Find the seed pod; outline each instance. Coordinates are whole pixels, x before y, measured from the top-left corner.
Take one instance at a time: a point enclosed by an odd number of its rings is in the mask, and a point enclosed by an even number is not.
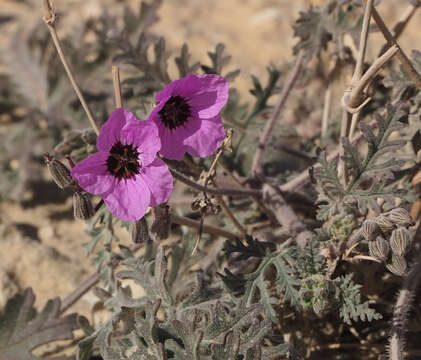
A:
[[[94,215],[95,212],[91,202],[90,199],[86,193],[77,191],[73,193],[73,203],[74,217],[77,219],[86,220],[90,218]]]
[[[392,231],[394,227],[394,225],[390,219],[384,214],[380,214],[375,220],[377,224],[380,228],[383,233],[386,233]]]
[[[409,232],[406,228],[402,227],[399,227],[393,231],[390,238],[390,245],[393,253],[399,256],[403,256],[407,253],[410,248],[411,242],[412,242],[412,238]]]
[[[139,220],[130,224],[130,228],[131,238],[132,242],[137,244],[141,243],[146,242],[149,240],[149,234],[148,225],[146,220],[145,217],[144,217]]]
[[[392,255],[391,261],[390,262],[386,264],[387,269],[390,271],[394,274],[399,276],[403,276],[406,272],[407,267],[407,263],[404,257],[395,255]]]
[[[169,210],[169,206],[158,206],[153,209],[154,218],[155,216],[154,221],[151,227],[152,233],[156,234],[157,240],[163,240],[168,238],[171,226],[171,216]]]
[[[412,226],[415,224],[411,216],[407,210],[403,208],[398,208],[391,210],[387,215],[390,220],[397,225],[403,226],[405,227]]]
[[[379,236],[378,236],[375,241],[370,241],[369,244],[369,252],[371,256],[379,260],[380,261],[384,261],[386,260],[390,250],[390,247],[388,243],[383,237]]]
[[[362,235],[366,240],[370,241],[374,240],[379,231],[379,227],[374,219],[368,219],[364,221],[361,230]]]
[[[65,165],[48,154],[45,154],[45,161],[52,177],[57,186],[62,189],[71,186],[75,185],[75,181],[72,177],[69,170]]]

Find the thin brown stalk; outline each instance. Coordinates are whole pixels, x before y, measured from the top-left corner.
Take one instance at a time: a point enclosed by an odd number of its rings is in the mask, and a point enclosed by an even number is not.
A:
[[[322,117],[322,121],[321,134],[324,138],[327,134],[329,124],[329,120],[331,101],[331,88],[329,85],[325,92],[324,101],[323,113]]]
[[[363,68],[365,56],[368,37],[369,31],[370,20],[372,11],[373,4],[373,0],[369,0],[365,3],[363,23],[361,32],[359,48],[357,60],[354,73],[351,82],[351,87],[355,87],[360,80],[363,74]]]
[[[71,83],[88,118],[92,127],[97,134],[99,134],[99,129],[94,119],[87,103],[85,100],[81,91],[70,68],[69,64],[64,54],[55,26],[56,16],[52,2],[52,0],[44,0],[44,6],[45,14],[43,19],[46,24],[48,28],[60,59],[63,65]]]
[[[252,196],[252,199],[263,213],[270,219],[271,223],[276,224],[277,222],[276,218],[273,213],[266,205],[261,199],[260,196]],[[234,181],[235,183],[241,187],[245,186],[244,185],[228,168],[223,162],[219,159],[218,163],[227,173]]]
[[[91,275],[78,286],[74,291],[64,298],[62,302],[61,301],[60,313],[64,313],[67,310],[74,304],[85,294],[93,287],[99,282],[99,275],[96,271],[95,273]]]
[[[272,208],[277,220],[282,226],[285,230],[291,234],[291,236],[296,235],[296,241],[299,246],[303,248],[307,244],[308,240],[312,237],[312,233],[308,230],[305,225],[297,216],[292,208],[288,205],[279,189],[272,186],[268,184],[264,184],[263,189],[264,197],[267,201],[268,205]]]
[[[363,68],[366,50],[372,8],[373,6],[373,0],[368,0],[365,5],[363,24],[361,32],[359,48],[356,65],[350,86],[345,92],[344,95],[343,100],[348,100],[344,105],[348,105],[350,102],[348,99],[350,95],[360,82],[363,72]],[[344,149],[342,139],[348,137],[352,138],[353,129],[352,125],[354,122],[354,128],[359,116],[357,111],[352,117],[349,113],[348,109],[344,106],[342,116],[340,139],[340,156],[338,164],[338,175],[343,186],[347,183],[347,173],[344,161],[343,162]],[[362,91],[355,94],[359,96],[355,101],[361,101],[362,97]],[[352,102],[352,106],[355,107],[354,102]]]
[[[95,273],[91,275],[80,284],[74,291],[64,298],[61,304],[60,310],[60,314],[64,313],[67,310],[73,305],[84,295],[99,282],[99,275],[96,271]],[[135,252],[144,246],[144,243],[140,244],[134,244],[130,245],[130,251]],[[117,267],[118,261],[112,266]]]
[[[353,89],[357,87],[357,84],[359,84],[363,75],[363,68],[368,38],[370,21],[373,4],[373,0],[368,0],[365,6],[363,25],[361,33],[359,48],[358,56],[356,65],[352,80],[351,81],[351,86]],[[349,139],[353,138],[353,134],[357,123],[360,117],[360,110],[352,115],[351,124],[349,131]],[[358,101],[362,96],[362,91],[361,93],[357,93],[358,95]],[[365,87],[361,90],[363,91]],[[351,95],[352,98],[352,92]]]
[[[230,232],[216,227],[204,224],[202,227],[202,232],[206,233],[227,238],[227,239],[234,240],[240,236],[236,234]],[[190,227],[197,229],[200,229],[201,225],[200,222],[186,217],[179,216],[173,213],[171,215],[171,221],[174,223]]]
[[[398,54],[399,48],[395,45],[393,45],[381,56],[375,60],[368,70],[364,74],[356,85],[352,90],[347,105],[348,107],[353,108],[358,104],[358,99],[360,95],[371,81],[372,81],[375,76],[384,65],[389,61],[390,61],[393,56]]]
[[[226,202],[223,198],[222,196],[216,196],[217,199],[225,215],[230,219],[233,224],[240,232],[240,233],[244,235],[248,233],[247,232],[243,226],[241,224],[236,218],[229,207]]]
[[[372,16],[378,27],[382,33],[385,38],[387,42],[390,46],[396,45],[398,48],[397,56],[403,67],[408,74],[411,79],[419,90],[421,90],[421,76],[414,67],[412,63],[398,44],[395,37],[392,34],[387,27],[382,18],[375,8],[373,6]],[[363,0],[366,2],[369,0]]]
[[[394,55],[398,52],[398,48],[395,46],[391,46],[385,53],[375,60],[368,70],[364,74],[356,86],[351,92],[349,98],[349,102],[347,106],[348,110],[350,108],[352,109],[360,98],[364,90],[373,79],[383,66],[392,59]],[[349,135],[349,139],[352,138],[355,131],[356,125],[359,118],[360,111],[356,111],[352,116],[352,121],[350,130]]]
[[[409,22],[412,18],[419,7],[420,3],[418,1],[418,4],[409,4],[399,20],[394,27],[392,31],[392,34],[395,39],[398,39],[405,29]]]
[[[343,142],[349,132],[351,118],[351,114],[345,109],[343,109],[342,112],[341,127],[339,143],[339,151],[338,172],[338,176],[343,187],[345,187],[348,180],[347,171],[343,158],[345,154],[345,150]]]
[[[116,108],[122,108],[123,106],[121,90],[120,77],[119,67],[117,66],[112,66],[112,75],[114,91],[115,98]]]
[[[213,188],[204,186],[193,180],[181,173],[174,169],[170,169],[171,172],[175,179],[176,179],[195,189],[199,191],[204,192],[215,195],[241,196],[256,196],[260,197],[262,193],[260,190],[254,189],[225,188]]]
[[[263,160],[265,149],[266,151],[266,146],[269,140],[275,124],[279,119],[280,115],[291,92],[301,72],[304,59],[304,52],[300,52],[297,58],[294,66],[280,94],[279,100],[269,120],[266,122],[265,127],[261,135],[259,142],[258,147],[253,159],[251,171],[252,175],[257,175],[261,173],[261,164]]]

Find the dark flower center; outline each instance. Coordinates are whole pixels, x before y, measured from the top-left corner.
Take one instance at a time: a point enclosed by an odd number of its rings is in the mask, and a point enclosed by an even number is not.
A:
[[[134,176],[140,172],[141,164],[139,164],[138,158],[139,154],[136,148],[131,145],[124,145],[119,141],[114,144],[109,153],[109,156],[107,160],[107,168],[110,173],[120,180],[124,178],[128,179]]]
[[[185,123],[190,115],[190,107],[186,100],[182,97],[178,96],[172,96],[165,104],[159,112],[159,114],[164,125],[171,130],[176,128]]]

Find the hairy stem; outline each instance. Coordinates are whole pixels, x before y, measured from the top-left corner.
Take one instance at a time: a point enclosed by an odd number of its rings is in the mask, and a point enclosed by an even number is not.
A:
[[[301,72],[304,59],[304,52],[300,52],[296,60],[294,67],[291,72],[280,94],[279,100],[275,107],[270,119],[266,122],[265,127],[259,141],[258,147],[253,159],[251,171],[252,175],[257,175],[261,173],[261,163],[262,163],[266,146],[269,140],[275,124],[279,119],[280,115],[289,96]]]
[[[243,196],[261,196],[261,191],[256,189],[249,189],[227,188],[212,188],[204,186],[193,180],[181,173],[174,169],[170,169],[171,172],[175,179],[176,179],[195,189],[199,191],[204,192],[215,195]]]
[[[221,236],[231,240],[235,240],[237,238],[241,236],[225,230],[209,225],[203,224],[202,227],[202,232],[218,236]],[[201,229],[201,223],[198,221],[172,213],[171,216],[171,221],[177,224],[186,226],[197,229]]]
[[[389,341],[389,360],[403,360],[404,347],[405,341],[405,334],[407,331],[409,315],[421,278],[421,259],[419,255],[417,262],[411,267],[404,280],[402,288],[399,292],[397,300],[394,307],[394,311],[392,323],[392,334]]]
[[[43,19],[46,24],[48,28],[60,59],[63,65],[71,83],[88,118],[92,127],[98,136],[99,133],[99,129],[93,117],[88,105],[83,96],[71,70],[68,62],[63,52],[62,48],[55,26],[56,15],[51,0],[44,0],[44,4],[45,14]]]

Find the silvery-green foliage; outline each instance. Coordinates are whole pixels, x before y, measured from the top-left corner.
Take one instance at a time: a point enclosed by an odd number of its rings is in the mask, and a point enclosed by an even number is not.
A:
[[[333,42],[335,46],[340,52],[344,50],[341,44],[344,34],[350,34],[355,42],[357,41],[360,31],[362,23],[362,13],[356,14],[357,7],[350,6],[350,1],[340,1],[332,0],[326,2],[323,6],[317,7],[311,7],[306,11],[302,11],[293,26],[294,32],[294,36],[299,38],[299,42],[294,46],[294,52],[297,53],[301,50],[305,51],[308,55],[313,56],[320,57],[321,52],[326,50],[329,43]],[[341,57],[346,54],[340,53]]]
[[[41,357],[34,355],[32,351],[41,345],[61,340],[73,339],[73,332],[78,326],[76,322],[76,314],[68,315],[60,318],[60,308],[61,304],[60,299],[56,298],[48,301],[43,310],[38,314],[34,307],[35,296],[31,288],[29,288],[9,299],[5,307],[0,315],[0,359],[5,360],[13,359],[16,360],[41,360]],[[60,359],[56,357],[51,359]]]
[[[407,116],[407,110],[400,104],[387,106],[386,115],[375,114],[377,129],[373,131],[372,127],[361,121],[360,125],[364,138],[368,146],[368,150],[363,156],[357,145],[351,144],[347,139],[343,139],[345,152],[344,159],[349,176],[349,181],[345,186],[340,182],[337,170],[337,161],[329,161],[323,151],[319,157],[320,168],[313,174],[317,180],[318,202],[321,203],[317,218],[325,220],[331,217],[340,211],[357,211],[364,215],[369,207],[376,212],[380,213],[380,208],[377,202],[377,198],[383,198],[386,203],[393,203],[394,197],[402,197],[407,193],[394,182],[393,172],[399,170],[404,162],[400,159],[398,150],[405,146],[406,140],[400,138],[395,140],[389,139],[392,133],[401,129],[404,125],[403,121]]]
[[[146,257],[128,257],[123,263],[129,268],[117,273],[117,277],[123,279],[133,279],[145,289],[146,295],[138,299],[132,298],[126,290],[118,285],[114,295],[104,293],[104,304],[114,311],[111,319],[79,343],[79,359],[87,360],[96,348],[104,359],[166,359],[170,356],[175,359],[219,359],[219,355],[233,359],[242,356],[249,357],[256,352],[262,353],[262,341],[271,329],[271,321],[259,319],[262,312],[261,305],[240,303],[228,306],[227,302],[216,299],[213,291],[204,289],[205,285],[200,280],[188,297],[182,300],[177,294],[179,289],[168,287],[168,280],[173,268],[169,265],[163,248],[159,247],[157,251],[148,252]],[[272,359],[272,356],[261,355],[261,359]]]
[[[88,222],[89,228],[86,232],[91,238],[88,242],[81,244],[87,249],[87,255],[93,255],[93,261],[97,267],[101,279],[107,287],[114,286],[114,279],[113,262],[115,259],[115,254],[111,251],[112,242],[119,240],[115,237],[113,228],[118,219],[113,217],[105,205],[102,205],[95,214]]]
[[[360,291],[361,285],[357,284],[352,281],[352,274],[348,274],[338,278],[336,281],[336,289],[335,298],[337,299],[339,307],[339,313],[344,322],[351,325],[351,320],[356,321],[360,320],[365,321],[369,321],[381,319],[382,315],[378,313],[372,308],[370,308],[370,302],[368,301],[362,302]]]

